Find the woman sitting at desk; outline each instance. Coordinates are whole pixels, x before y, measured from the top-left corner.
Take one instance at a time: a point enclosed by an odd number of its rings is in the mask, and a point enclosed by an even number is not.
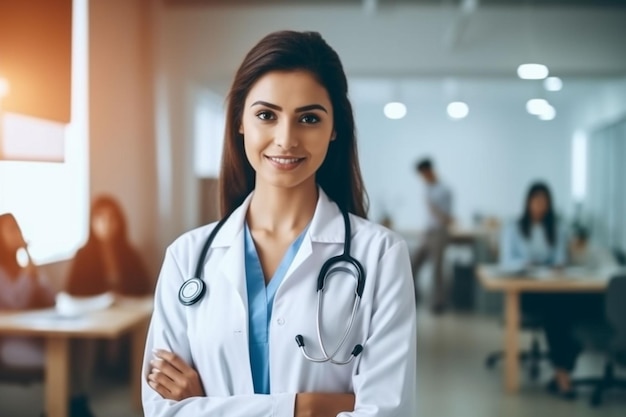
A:
[[[0,310],[25,310],[54,306],[54,292],[31,259],[27,250],[27,245],[18,224],[13,215],[8,213],[0,215]],[[16,370],[25,369],[35,369],[44,367],[44,347],[42,341],[37,339],[21,337],[0,338],[0,366],[9,367]],[[85,355],[73,355],[72,369],[73,395],[70,401],[70,417],[92,417],[91,412],[89,408],[84,388],[89,377],[88,370],[84,359]]]
[[[129,242],[125,218],[121,207],[112,197],[102,196],[95,199],[91,208],[90,231],[88,241],[76,254],[66,285],[66,291],[72,295],[79,296],[94,295],[109,292],[127,296],[143,296],[153,293],[153,283],[138,252]]]
[[[523,216],[517,221],[506,225],[503,229],[503,234],[500,241],[500,264],[503,269],[512,272],[520,272],[528,268],[540,266],[560,267],[565,265],[567,256],[567,239],[564,226],[557,219],[553,209],[550,190],[546,184],[538,182],[532,184],[527,194]]]
[[[522,217],[517,221],[504,228],[500,243],[501,269],[514,272],[536,267],[562,267],[566,265],[568,240],[564,224],[558,220],[554,212],[550,190],[546,184],[539,182],[532,184],[528,192]],[[603,296],[596,294],[572,294],[546,293],[544,294],[522,294],[522,310],[537,315],[541,318],[550,352],[550,359],[555,369],[554,377],[547,386],[549,392],[567,399],[573,399],[577,396],[572,385],[570,376],[578,356],[582,349],[580,344],[574,337],[573,326],[581,320],[602,317],[602,308]]]

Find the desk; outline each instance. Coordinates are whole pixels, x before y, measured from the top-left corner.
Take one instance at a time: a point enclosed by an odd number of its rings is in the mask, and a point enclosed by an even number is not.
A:
[[[505,365],[504,369],[505,385],[507,392],[514,393],[519,389],[519,365],[518,356],[519,350],[520,294],[524,292],[539,292],[543,293],[556,292],[602,292],[606,289],[611,272],[603,271],[596,273],[578,271],[568,275],[567,269],[562,272],[556,272],[544,273],[539,276],[507,276],[501,273],[495,265],[479,265],[476,274],[482,286],[488,291],[503,291],[505,298],[505,318],[504,357]]]
[[[45,408],[48,417],[67,417],[70,380],[70,339],[116,339],[126,333],[132,333],[132,356],[131,385],[133,404],[139,411],[141,407],[141,372],[147,327],[152,311],[152,299],[143,298],[134,300],[125,300],[108,309],[90,313],[79,318],[60,318],[53,309],[45,310],[17,312],[0,312],[0,336],[25,336],[43,338],[46,346],[45,371]]]

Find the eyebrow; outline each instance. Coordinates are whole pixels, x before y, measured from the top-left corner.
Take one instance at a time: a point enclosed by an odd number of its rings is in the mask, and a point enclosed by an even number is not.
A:
[[[303,106],[295,109],[295,113],[298,113],[306,111],[315,110],[320,110],[328,114],[326,108],[319,104],[312,104],[310,105]],[[283,111],[283,108],[277,105],[263,101],[255,101],[250,107],[257,105],[262,105],[278,111]]]

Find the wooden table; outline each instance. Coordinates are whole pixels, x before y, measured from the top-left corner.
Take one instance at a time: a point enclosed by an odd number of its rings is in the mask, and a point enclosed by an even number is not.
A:
[[[503,292],[505,297],[505,310],[504,315],[505,323],[504,346],[504,375],[506,392],[515,393],[519,388],[519,362],[518,358],[519,350],[520,294],[526,292],[544,293],[557,292],[561,293],[568,292],[602,292],[606,289],[611,273],[607,271],[585,272],[583,270],[565,269],[561,271],[544,271],[535,275],[517,275],[513,276],[502,273],[495,265],[479,265],[477,269],[477,276],[481,284],[486,290]]]
[[[70,380],[70,339],[115,339],[127,333],[132,333],[132,356],[131,385],[133,406],[141,411],[141,372],[147,327],[152,311],[152,299],[141,298],[133,300],[124,300],[105,310],[94,312],[75,318],[61,318],[53,309],[22,312],[0,312],[0,336],[25,336],[43,338],[46,346],[45,371],[45,407],[47,417],[67,417]]]

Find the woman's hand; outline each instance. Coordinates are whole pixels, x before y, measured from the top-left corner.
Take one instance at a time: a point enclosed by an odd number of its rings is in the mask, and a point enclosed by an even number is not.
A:
[[[296,397],[294,417],[335,417],[341,412],[354,411],[355,398],[354,394],[332,393],[315,393],[298,393]]]
[[[205,395],[198,373],[182,359],[174,353],[162,350],[154,350],[154,358],[150,362],[152,367],[148,379],[148,384],[165,399],[169,399],[179,401],[192,397],[201,397]]]

